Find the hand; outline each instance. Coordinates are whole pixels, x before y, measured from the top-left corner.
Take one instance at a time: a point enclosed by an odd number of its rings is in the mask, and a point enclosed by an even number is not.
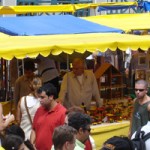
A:
[[[11,114],[8,118],[11,122],[15,120],[15,118],[13,114]]]
[[[14,115],[9,113],[9,114],[3,117],[4,121],[6,121],[6,120],[10,122],[14,121],[15,119]]]

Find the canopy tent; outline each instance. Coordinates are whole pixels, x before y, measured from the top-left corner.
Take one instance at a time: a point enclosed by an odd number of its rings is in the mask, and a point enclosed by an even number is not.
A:
[[[0,34],[0,38],[3,37],[9,36],[7,34],[1,33]]]
[[[145,12],[149,12],[150,10],[150,2],[146,1],[141,1],[141,3],[140,1],[138,5],[140,9],[144,9]]]
[[[136,2],[120,2],[114,3],[116,2],[111,2],[109,3],[104,3],[99,6],[98,11],[114,10],[121,9],[127,9],[128,7],[128,9],[132,8],[136,8],[138,5],[138,3]]]
[[[41,5],[32,5],[16,6],[0,6],[0,14],[18,14],[33,13],[55,13],[62,12],[66,13],[64,12],[69,12],[74,13],[75,11],[74,5],[70,4],[66,5],[49,5],[45,6]]]
[[[87,17],[83,17],[83,19],[96,23],[103,25],[109,25],[107,26],[112,27],[124,30],[126,32],[128,32],[132,30],[139,30],[146,29],[150,29],[150,13],[143,13],[139,14],[121,14],[105,15],[93,16]]]
[[[75,17],[71,15],[51,15],[49,16],[30,16],[10,17],[0,17],[0,32],[2,32],[11,35],[41,35],[60,34],[70,34],[87,33],[106,32],[122,32],[122,30],[109,27],[101,25],[94,23]]]
[[[105,7],[105,6],[109,7],[114,6],[120,6],[120,5],[125,7],[128,6],[128,7],[137,6],[137,2],[123,2],[115,3],[111,2],[109,3],[103,2],[101,3],[93,3],[71,4],[66,4],[60,5],[62,4],[56,5],[32,5],[16,6],[0,6],[0,14],[16,14],[33,13],[55,13],[62,12],[64,13],[69,12],[74,13],[76,11],[81,9],[94,8],[94,9],[98,7],[99,6]]]
[[[118,48],[125,51],[127,48],[131,48],[132,50],[136,50],[140,48],[147,51],[150,46],[150,38],[147,36],[142,36],[124,34],[114,33],[92,33],[90,34],[71,34],[61,35],[29,36],[8,36],[1,38],[0,39],[0,57],[2,57],[5,59],[10,60],[14,57],[21,59],[28,57],[34,58],[38,55],[40,54],[44,56],[48,56],[50,54],[54,55],[58,55],[62,53],[63,52],[69,54],[69,55],[73,53],[73,52],[82,53],[82,54],[87,51],[92,53],[98,50],[102,52],[104,52],[108,49],[114,51]]]

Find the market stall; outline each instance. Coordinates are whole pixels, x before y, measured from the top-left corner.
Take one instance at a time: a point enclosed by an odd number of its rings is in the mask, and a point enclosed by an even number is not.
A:
[[[103,52],[104,52],[108,49],[114,51],[119,48],[119,49],[124,51],[128,48],[130,48],[134,50],[136,50],[140,48],[144,50],[147,50],[150,46],[150,38],[146,36],[142,36],[144,37],[134,35],[115,33],[92,33],[95,31],[88,31],[83,28],[82,27],[83,31],[81,35],[79,31],[78,34],[74,34],[75,32],[68,34],[68,32],[64,34],[64,33],[59,34],[61,35],[41,35],[41,33],[38,33],[39,36],[7,36],[0,39],[0,57],[5,59],[10,60],[15,57],[19,59],[24,59],[22,58],[29,57],[34,58],[38,56],[40,54],[44,56],[47,56],[51,54],[56,56],[61,54],[63,51],[63,53],[72,54],[75,52],[81,53],[85,53],[87,51],[91,53],[95,51],[96,50]],[[101,139],[99,140],[100,135],[103,137],[103,133],[105,133],[105,137],[106,138],[102,138],[104,141],[111,136],[116,135],[121,135],[123,132],[126,136],[129,125],[130,124],[127,122],[123,122],[121,123],[113,124],[108,124],[108,126],[94,126],[92,131],[92,135],[96,142],[97,147],[99,148],[102,144],[103,141]],[[34,34],[28,34],[25,31],[20,34],[16,33],[18,32],[12,33],[14,31],[9,29],[9,34],[11,31],[12,34],[21,35],[36,35]],[[96,25],[98,30],[96,31],[100,31],[98,26]],[[86,24],[88,22],[84,23],[84,28]],[[8,107],[10,106],[6,105],[8,109]]]
[[[0,6],[0,14],[21,14],[32,13],[36,14],[47,13],[60,13],[64,14],[66,13],[70,13],[74,14],[77,11],[83,9],[87,9],[91,8],[95,9],[100,6],[101,7],[120,7],[128,8],[131,7],[133,8],[137,6],[138,5],[137,2],[119,2],[115,3],[113,2],[105,3],[107,2],[95,3],[86,3],[86,1],[83,1],[83,3],[78,1],[79,4],[61,4],[65,2],[66,1],[59,1],[59,5],[29,5],[7,6]]]

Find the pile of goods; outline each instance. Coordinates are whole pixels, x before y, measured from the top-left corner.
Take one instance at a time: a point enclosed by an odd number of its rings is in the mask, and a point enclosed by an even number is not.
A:
[[[104,102],[104,105],[103,106],[98,108],[96,107],[96,103],[94,102],[91,103],[91,107],[89,111],[86,112],[91,116],[92,120],[92,123],[93,125],[100,124],[103,122],[111,123],[116,122],[118,122],[124,120],[129,120],[131,115],[131,112],[133,108],[133,104],[132,106],[133,100],[131,98],[127,98],[123,101],[119,101],[119,100],[114,101]]]

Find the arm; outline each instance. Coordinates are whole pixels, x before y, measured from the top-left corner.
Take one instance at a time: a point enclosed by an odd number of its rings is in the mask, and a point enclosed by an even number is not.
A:
[[[23,99],[20,99],[20,100],[17,107],[16,120],[19,125],[20,125],[22,115],[21,112],[21,100]]]
[[[31,144],[35,145],[36,135],[35,131],[36,130],[32,129],[30,137],[30,140]]]
[[[130,120],[130,124],[129,129],[128,138],[130,139],[132,135],[131,134],[132,122],[133,115],[134,109],[134,105],[133,103],[133,108],[131,112]],[[135,104],[135,100],[134,98],[134,102]]]
[[[150,103],[148,106],[148,112],[150,112]]]
[[[36,123],[38,119],[38,109],[40,108],[38,108],[33,119],[32,128],[30,136],[30,141],[33,146],[34,146],[35,150],[36,150],[35,144],[36,142],[36,130],[35,132],[36,128]]]
[[[19,92],[20,94],[20,89],[19,80],[17,79],[15,83],[14,95],[14,99],[17,107],[18,102],[20,98]]]
[[[59,93],[58,100],[58,102],[59,100],[62,104],[64,100],[67,92],[67,82],[68,78],[67,80],[68,76],[68,73],[65,74],[67,75],[64,75],[61,85],[61,88]]]
[[[6,118],[6,120],[3,119],[3,109],[1,103],[0,105],[0,131],[3,131],[13,120],[14,122],[14,115],[11,115]]]

